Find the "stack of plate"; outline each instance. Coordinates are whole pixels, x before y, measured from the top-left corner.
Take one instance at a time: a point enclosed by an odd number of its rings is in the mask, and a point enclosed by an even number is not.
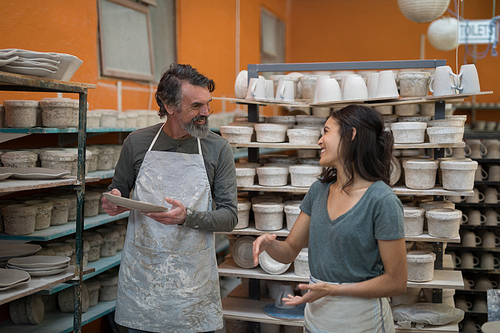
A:
[[[21,244],[18,243],[14,244],[0,244],[0,266],[2,269],[6,265],[8,260],[12,258],[22,257],[26,256],[30,256],[34,254],[39,251],[42,247],[36,244]]]
[[[60,273],[66,270],[69,264],[70,258],[71,257],[37,255],[37,256],[24,257],[20,258],[15,258],[8,260],[6,267],[11,269],[15,269],[24,271],[29,273],[30,276],[35,277],[44,276],[48,276]]]
[[[73,75],[83,62],[75,56],[61,53],[45,52],[39,52],[17,49],[2,49],[0,52],[0,71],[33,76],[41,77],[66,81],[70,80]]]
[[[10,269],[0,268],[0,291],[6,290],[27,284],[31,279],[31,277],[29,273],[22,271]]]

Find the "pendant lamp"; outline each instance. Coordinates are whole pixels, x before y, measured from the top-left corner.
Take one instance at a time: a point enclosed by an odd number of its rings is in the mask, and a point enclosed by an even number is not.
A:
[[[450,17],[446,17],[433,21],[429,26],[427,32],[427,37],[432,46],[439,50],[444,51],[448,51],[452,50],[456,48],[458,44],[458,34],[457,30],[458,26],[458,22],[457,19]]]
[[[398,6],[403,15],[410,20],[419,23],[431,22],[441,16],[445,12],[449,5],[450,0],[398,0]]]

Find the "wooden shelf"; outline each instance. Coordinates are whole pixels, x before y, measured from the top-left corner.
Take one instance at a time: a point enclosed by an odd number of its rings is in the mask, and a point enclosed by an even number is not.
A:
[[[277,275],[272,275],[267,273],[259,267],[248,269],[240,268],[231,258],[219,265],[219,276],[228,276],[248,278],[269,280],[286,281],[309,283],[309,277],[303,277],[295,275],[292,268],[283,274]],[[434,280],[427,282],[408,282],[407,286],[417,288],[454,289],[464,289],[464,285],[461,272],[452,270],[434,270]]]
[[[74,185],[80,185],[78,181],[75,176],[67,176],[60,179],[46,180],[27,180],[11,179],[7,179],[0,181],[0,193],[5,193],[22,191],[39,189],[46,188],[51,188],[63,186]],[[100,180],[99,178],[87,176],[86,175],[85,180],[86,183],[96,182]]]
[[[496,252],[500,252],[500,247],[490,248],[483,247],[479,246],[473,247],[466,247],[461,245],[457,245],[453,244],[448,246],[447,249],[452,250],[474,251],[483,251]]]
[[[113,178],[115,170],[113,169],[111,170],[105,170],[90,172],[89,171],[88,176],[95,178],[102,179],[106,179]]]
[[[0,330],[3,333],[20,333],[18,332],[29,333],[49,332],[54,333],[68,333],[73,331],[73,313],[63,313],[59,310],[55,310],[50,312],[46,312],[43,320],[40,325],[22,324],[19,325],[13,324],[11,320],[6,320],[0,323]],[[82,326],[95,320],[115,310],[116,306],[116,300],[100,302],[95,306],[90,307],[88,311],[82,314]]]
[[[294,187],[290,185],[280,186],[272,186],[252,185],[254,186],[238,187],[238,191],[255,191],[276,192],[283,192],[300,193],[304,194],[308,192],[309,188],[310,187]]]
[[[315,144],[299,145],[287,143],[286,142],[274,143],[251,142],[249,143],[231,143],[231,146],[237,148],[269,148],[292,149],[320,149],[319,145]],[[394,144],[394,149],[405,149],[432,148],[456,148],[465,146],[465,142],[457,142],[459,143],[445,144],[426,143],[410,144]]]
[[[0,128],[0,133],[11,134],[41,134],[64,133],[78,133],[78,128],[59,128],[37,127],[30,128]],[[139,128],[121,128],[99,127],[97,128],[86,128],[86,133],[97,133],[120,132],[131,132],[136,130]]]
[[[29,283],[25,285],[16,288],[10,289],[0,292],[0,305],[35,293],[39,291],[60,283],[66,282],[72,280],[75,276],[75,266],[68,266],[64,272],[55,275],[39,277],[32,277]],[[94,268],[84,268],[83,272],[84,276],[85,274],[93,272]]]
[[[76,221],[70,221],[64,225],[50,226],[49,228],[41,230],[37,230],[31,234],[15,236],[2,233],[0,235],[0,240],[14,240],[37,241],[47,241],[68,235],[76,233]],[[121,219],[126,218],[130,215],[128,211],[115,216],[110,216],[106,214],[100,214],[96,216],[84,218],[84,230],[88,229]]]

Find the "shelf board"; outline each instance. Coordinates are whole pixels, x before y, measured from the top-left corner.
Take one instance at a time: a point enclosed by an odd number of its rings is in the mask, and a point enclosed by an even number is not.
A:
[[[451,196],[473,196],[473,191],[471,190],[456,191],[446,190],[441,187],[435,187],[431,189],[420,190],[416,189],[410,189],[405,186],[397,186],[392,188],[396,195],[420,195]]]
[[[69,281],[75,277],[75,266],[68,266],[65,271],[55,275],[50,276],[36,277],[32,277],[28,284],[11,289],[0,292],[0,305],[35,293],[39,291],[58,284]],[[93,270],[93,268],[84,268],[83,274],[91,273]]]
[[[479,246],[473,247],[465,247],[461,245],[458,245],[452,244],[446,247],[450,250],[455,250],[474,251],[478,251],[485,252],[483,251],[496,252],[500,252],[500,247],[492,248],[488,248]]]
[[[223,314],[224,318],[255,322],[259,322],[272,324],[292,326],[303,326],[303,320],[288,320],[272,317],[266,314],[263,309],[266,305],[274,303],[273,302],[230,297],[225,297],[222,301]],[[407,330],[401,328],[396,325],[396,332],[425,332],[442,333],[459,332],[458,324],[456,323],[440,326],[428,326],[420,330],[414,329]]]
[[[13,324],[11,320],[6,320],[0,323],[0,330],[4,333],[20,333],[18,332],[29,333],[47,332],[56,333],[68,333],[73,331],[73,313],[63,313],[58,310],[53,310],[55,311],[46,312],[43,320],[40,325],[22,324]],[[88,311],[82,314],[82,326],[91,322],[115,310],[116,306],[116,300],[99,302],[96,306],[90,307]]]
[[[476,161],[481,164],[490,164],[488,163],[496,164],[500,164],[500,159],[487,158],[483,158],[481,159],[474,159],[472,160]],[[500,135],[500,132],[499,133]]]
[[[115,170],[113,169],[111,170],[102,170],[91,172],[88,173],[88,176],[91,177],[100,179],[106,179],[113,178]]]
[[[489,225],[472,225],[462,224],[460,227],[460,229],[464,229],[479,230],[500,230],[500,225],[491,226]]]
[[[27,180],[11,179],[7,179],[0,181],[0,193],[16,192],[21,191],[56,187],[72,185],[80,185],[78,181],[75,176],[67,176],[59,179],[45,180]],[[101,179],[95,177],[85,176],[85,183],[96,182]]]
[[[464,140],[467,139],[500,139],[500,131],[482,132],[470,131],[466,131],[463,136]]]
[[[487,291],[468,290],[459,290],[456,292],[459,292],[461,294],[473,295],[478,296],[485,296],[487,295]]]
[[[259,230],[255,228],[255,223],[251,220],[248,227],[243,229],[235,229],[229,232],[217,232],[220,233],[225,234],[242,235],[259,236],[263,234],[274,234],[278,236],[286,237],[289,235],[289,231],[286,227],[282,229],[278,230],[266,231]],[[435,237],[430,236],[426,233],[416,236],[406,236],[405,239],[407,241],[435,242],[460,243],[460,237],[447,238]]]
[[[295,275],[292,268],[280,275],[272,275],[267,273],[259,267],[248,269],[241,268],[235,263],[233,259],[228,259],[218,266],[219,274],[221,276],[228,276],[248,278],[269,280],[286,281],[309,283],[309,277],[303,277]],[[434,270],[434,280],[427,282],[412,282],[408,281],[407,286],[417,288],[456,289],[464,289],[464,286],[461,272],[452,270]]]
[[[475,186],[496,186],[500,185],[500,181],[490,181],[484,180],[486,181],[476,181],[474,182]]]
[[[48,229],[38,230],[28,235],[21,235],[17,236],[0,233],[0,240],[14,240],[37,241],[47,241],[75,233],[76,231],[76,221],[70,221],[64,225],[50,226]],[[126,218],[130,215],[128,211],[115,216],[110,216],[106,214],[100,214],[96,216],[84,218],[84,230],[88,229],[121,219]]]
[[[78,128],[74,127],[66,128],[61,128],[39,127],[34,127],[30,128],[0,128],[0,133],[17,134],[41,134],[64,133],[78,133]],[[139,128],[126,128],[104,127],[100,127],[96,128],[86,128],[86,133],[96,133],[119,132],[131,132],[136,130]]]
[[[496,204],[482,203],[473,203],[462,202],[458,203],[455,203],[456,207],[461,207],[480,208],[496,208],[500,206],[500,204],[494,203]]]
[[[248,143],[231,143],[231,146],[237,148],[269,148],[292,149],[320,149],[320,146],[316,144],[307,144],[301,145],[286,143],[287,142],[273,143],[252,142]],[[397,149],[437,148],[456,148],[465,146],[465,142],[456,142],[458,143],[444,144],[427,143],[409,144],[394,144],[394,148]]]
[[[489,269],[477,268],[469,269],[457,267],[456,270],[458,270],[464,273],[474,273],[491,274],[500,274],[500,269]]]
[[[79,93],[86,92],[87,89],[96,89],[98,85],[93,84],[47,79],[25,75],[4,72],[0,72],[0,84],[1,90],[10,90],[11,87],[18,87],[28,92],[30,87],[32,91],[43,91],[62,92]],[[15,91],[19,89],[11,89]]]
[[[238,191],[256,191],[277,192],[282,192],[303,193],[307,193],[309,189],[309,187],[294,187],[290,185],[282,186],[270,186],[254,185],[252,186],[238,187]]]

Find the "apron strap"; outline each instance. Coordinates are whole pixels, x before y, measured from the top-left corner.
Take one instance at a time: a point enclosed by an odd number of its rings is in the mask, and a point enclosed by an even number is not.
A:
[[[197,139],[199,154],[203,158],[201,147],[201,142],[199,138],[197,138]]]
[[[151,151],[151,150],[160,134],[163,129],[163,128],[165,124],[164,122],[163,124],[160,128],[153,140],[148,150],[148,152]]]

